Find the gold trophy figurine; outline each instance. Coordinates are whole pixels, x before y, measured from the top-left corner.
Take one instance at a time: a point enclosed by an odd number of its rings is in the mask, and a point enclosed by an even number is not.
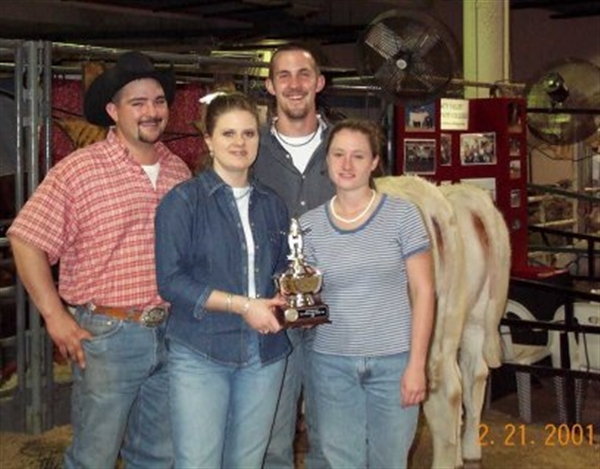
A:
[[[305,263],[303,253],[303,241],[298,219],[292,218],[288,238],[288,243],[290,250],[288,257],[290,262],[287,270],[282,274],[275,277],[275,283],[278,290],[285,298],[287,302],[287,306],[278,310],[279,319],[284,328],[291,328],[311,326],[330,322],[329,317],[328,306],[321,302],[319,293],[322,286],[322,273],[317,269]]]

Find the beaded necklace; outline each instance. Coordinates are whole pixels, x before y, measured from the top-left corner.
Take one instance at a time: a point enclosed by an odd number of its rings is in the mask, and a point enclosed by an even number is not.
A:
[[[334,203],[337,197],[337,195],[332,198],[330,202],[330,210],[332,214],[337,220],[350,224],[358,221],[366,215],[371,208],[375,200],[376,196],[376,190],[371,189],[372,194],[369,202],[363,211],[362,211],[355,217],[351,219],[344,218],[337,214],[334,207]]]

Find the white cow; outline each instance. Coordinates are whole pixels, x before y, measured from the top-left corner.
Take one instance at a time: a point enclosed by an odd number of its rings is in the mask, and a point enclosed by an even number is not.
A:
[[[432,120],[431,116],[429,112],[425,110],[419,110],[415,111],[409,111],[409,127],[418,128],[428,128],[432,127]]]
[[[402,197],[415,203],[420,209],[431,236],[435,269],[437,302],[436,319],[428,363],[428,371],[430,383],[429,396],[423,407],[433,440],[433,468],[460,468],[464,462],[481,460],[481,449],[479,443],[479,427],[488,369],[499,366],[501,354],[498,324],[503,313],[508,290],[510,263],[510,247],[508,231],[501,215],[486,191],[466,183],[438,187],[417,176],[381,177],[375,182],[381,192]],[[463,406],[465,418],[462,425]]]

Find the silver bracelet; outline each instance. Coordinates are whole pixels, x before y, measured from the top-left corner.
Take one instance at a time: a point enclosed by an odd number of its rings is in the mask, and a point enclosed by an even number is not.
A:
[[[242,312],[242,316],[244,316],[249,312],[250,304],[250,298],[247,298],[246,301],[243,306]]]

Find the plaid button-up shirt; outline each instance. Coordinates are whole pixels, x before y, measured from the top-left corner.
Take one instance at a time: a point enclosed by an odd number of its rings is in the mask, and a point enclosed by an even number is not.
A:
[[[141,165],[132,159],[112,130],[107,139],[74,152],[50,170],[47,176],[20,212],[7,233],[16,236],[36,246],[46,252],[52,265],[60,260],[59,293],[68,304],[84,304],[90,302],[100,305],[141,309],[163,303],[157,291],[155,275],[154,232],[154,219],[159,200],[176,184],[190,177],[189,169],[181,159],[172,153],[161,143],[156,144],[160,170],[155,190]]]

